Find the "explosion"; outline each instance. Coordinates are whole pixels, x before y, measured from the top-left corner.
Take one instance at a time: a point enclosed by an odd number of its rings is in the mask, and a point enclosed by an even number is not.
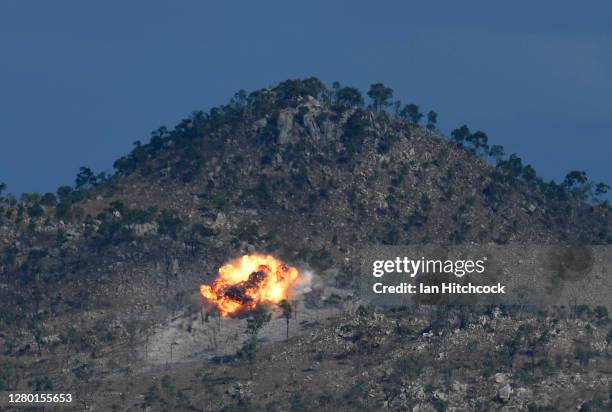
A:
[[[289,298],[289,294],[300,278],[300,274],[296,268],[289,266],[272,256],[268,255],[251,254],[243,256],[222,266],[219,270],[219,274],[212,285],[200,285],[200,291],[202,295],[208,302],[217,307],[221,314],[225,316],[241,311],[255,308],[257,304],[278,304],[283,300]]]

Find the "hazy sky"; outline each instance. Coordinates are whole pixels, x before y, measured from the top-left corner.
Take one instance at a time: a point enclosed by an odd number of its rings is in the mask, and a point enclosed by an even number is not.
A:
[[[225,103],[239,89],[254,90],[286,79],[315,75],[329,84],[334,80],[366,90],[370,83],[381,81],[394,89],[396,98],[438,111],[441,129],[446,133],[464,123],[488,133],[491,140],[524,157],[543,177],[560,179],[571,169],[585,170],[593,180],[612,183],[612,140],[612,1],[432,1],[410,2],[384,1],[220,1],[47,1],[7,0],[0,2],[0,181],[6,181],[11,192],[54,191],[61,184],[72,184],[79,166],[88,165],[96,171],[111,170],[113,161],[130,150],[134,140],[148,141],[151,131],[162,125],[173,126],[190,112]]]

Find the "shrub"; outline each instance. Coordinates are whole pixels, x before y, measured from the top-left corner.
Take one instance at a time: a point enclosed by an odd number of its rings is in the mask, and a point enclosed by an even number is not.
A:
[[[582,404],[578,412],[592,412],[609,411],[610,403],[606,401],[606,396],[602,394],[598,394],[592,399]]]
[[[406,354],[399,357],[396,362],[396,368],[402,376],[406,376],[412,379],[416,378],[421,374],[423,370],[425,365],[425,361],[423,355],[419,354]]]
[[[259,228],[257,224],[253,222],[248,223],[243,223],[240,227],[238,234],[238,238],[243,241],[250,243],[254,243],[258,241],[260,236],[259,232]]]
[[[222,194],[218,193],[214,193],[211,198],[213,203],[217,209],[224,210],[228,208],[226,207],[229,207],[230,202],[228,198]]]
[[[47,376],[39,376],[41,377],[37,377],[31,382],[32,386],[36,391],[51,390],[53,389],[53,384],[49,377]]]
[[[203,237],[208,237],[216,235],[217,233],[215,230],[205,226],[202,224],[198,223],[193,225],[192,230],[195,233]]]
[[[261,206],[267,205],[272,200],[272,196],[266,180],[261,179],[257,184],[252,190],[253,195],[257,201]]]
[[[163,235],[167,235],[175,239],[182,228],[183,222],[176,211],[171,209],[164,209],[161,213],[157,220],[158,225],[159,227],[158,232]]]
[[[577,343],[575,349],[575,357],[579,362],[582,366],[588,366],[588,365],[593,354],[587,347],[580,343]]]
[[[149,387],[147,391],[144,395],[144,401],[146,405],[151,405],[151,404],[159,399],[159,390],[158,386],[154,384]]]
[[[399,137],[397,134],[391,133],[387,133],[389,134],[384,135],[380,141],[379,142],[377,149],[380,154],[384,154],[388,153],[395,142],[399,141]]]

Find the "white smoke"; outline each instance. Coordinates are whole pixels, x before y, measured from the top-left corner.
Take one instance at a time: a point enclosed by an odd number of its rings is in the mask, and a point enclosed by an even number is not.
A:
[[[292,289],[290,293],[290,299],[293,300],[301,298],[305,294],[309,293],[313,290],[313,286],[318,283],[318,278],[314,272],[308,269],[300,270],[300,277]]]

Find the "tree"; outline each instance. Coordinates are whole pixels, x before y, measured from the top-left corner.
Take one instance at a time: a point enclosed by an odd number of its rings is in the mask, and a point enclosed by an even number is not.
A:
[[[582,171],[578,171],[574,170],[567,174],[565,178],[563,183],[567,190],[571,191],[574,195],[584,200],[590,195],[592,195],[592,185],[588,181],[587,177],[586,172]]]
[[[597,184],[595,188],[595,194],[596,196],[600,196],[604,195],[610,190],[610,186],[602,182],[601,182]]]
[[[398,117],[401,109],[401,102],[402,101],[398,100],[394,102],[393,101],[394,115]]]
[[[256,340],[252,338],[248,338],[243,344],[240,350],[238,351],[237,356],[241,359],[247,361],[249,364],[249,373],[252,380],[253,374],[253,365],[256,358],[257,350],[257,344]]]
[[[71,210],[73,189],[69,186],[65,185],[58,188],[57,193],[60,200],[57,206],[56,210],[56,214],[58,218],[63,220],[67,220],[71,218]]]
[[[326,90],[325,84],[319,79],[315,77],[310,77],[302,80],[302,94],[305,96],[311,96],[316,99],[319,99]]]
[[[62,200],[64,201],[59,202],[56,208],[56,215],[58,219],[63,220],[70,220],[72,217],[72,210],[70,201],[66,201]]]
[[[97,183],[97,179],[95,175],[90,168],[82,166],[80,168],[75,181],[77,189],[89,188]]]
[[[101,171],[96,177],[96,182],[97,184],[101,184],[106,182],[111,178],[111,174],[104,171]]]
[[[289,322],[291,317],[292,311],[292,307],[290,303],[286,300],[282,300],[279,304],[279,306],[282,310],[282,316],[285,318],[286,322],[286,340],[288,340],[289,336]]]
[[[73,190],[70,186],[64,185],[66,186],[60,186],[57,191],[57,194],[61,202],[62,201],[69,201],[70,199],[71,194]]]
[[[566,176],[564,180],[564,185],[569,189],[571,189],[575,187],[579,184],[585,184],[588,180],[588,179],[585,172],[583,171],[570,171]]]
[[[271,316],[263,306],[258,306],[248,314],[246,334],[249,336],[238,353],[239,357],[248,361],[250,366],[249,371],[252,379],[253,373],[253,366],[256,356],[258,347],[257,338],[259,331],[266,323],[270,321]]]
[[[303,80],[297,79],[283,81],[275,87],[274,90],[280,102],[291,103],[295,103],[301,98],[308,96],[311,96],[318,99],[325,90],[325,85],[318,79],[314,77],[311,77]]]
[[[5,190],[6,190],[7,185],[5,183],[1,182],[0,183],[0,197],[4,191]]]
[[[56,195],[50,192],[49,192],[45,194],[44,194],[41,199],[41,204],[47,206],[55,206],[57,202]]]
[[[484,153],[488,153],[489,149],[488,142],[488,136],[483,132],[479,130],[474,133],[467,136],[465,140],[472,145],[471,151],[474,153],[478,153],[481,148]]]
[[[414,124],[418,124],[420,120],[423,116],[423,114],[419,112],[419,108],[418,105],[412,103],[407,105],[400,111],[400,116],[406,119],[412,123]]]
[[[592,200],[597,203],[599,203],[604,206],[608,204],[607,200],[603,199],[602,201],[602,197],[606,195],[610,189],[610,186],[602,182],[599,183],[595,185],[595,189]]]
[[[507,161],[503,161],[498,164],[498,168],[502,170],[508,175],[515,178],[520,176],[523,172],[523,168],[522,159],[515,153],[510,155]]]
[[[341,107],[347,108],[354,107],[362,107],[364,103],[363,97],[358,89],[350,87],[343,87],[335,92],[335,96],[336,104]]]
[[[367,94],[372,101],[373,108],[377,111],[381,111],[386,107],[390,105],[389,101],[393,95],[393,90],[387,87],[381,83],[376,83],[371,85],[369,90]]]
[[[505,151],[503,146],[499,145],[492,145],[489,151],[489,156],[495,159],[496,163],[499,163],[505,154]]]
[[[436,129],[438,115],[435,111],[431,110],[427,113],[427,123],[426,128],[432,131]]]
[[[460,127],[455,129],[451,132],[451,136],[455,142],[458,146],[462,147],[464,143],[468,138],[471,134],[471,133],[467,125],[463,125]]]
[[[331,91],[331,99],[335,101],[337,99],[338,93],[341,88],[341,86],[340,82],[336,81],[335,80],[332,84]]]
[[[237,92],[234,95],[230,102],[231,105],[239,108],[243,108],[247,106],[248,102],[248,93],[243,89],[242,89]]]
[[[270,321],[271,315],[266,309],[266,308],[260,305],[250,312],[247,321],[247,328],[246,333],[252,336],[256,337],[259,331],[266,323]]]
[[[524,181],[528,183],[533,182],[536,178],[536,172],[534,168],[530,165],[525,165],[522,170],[521,175]]]

